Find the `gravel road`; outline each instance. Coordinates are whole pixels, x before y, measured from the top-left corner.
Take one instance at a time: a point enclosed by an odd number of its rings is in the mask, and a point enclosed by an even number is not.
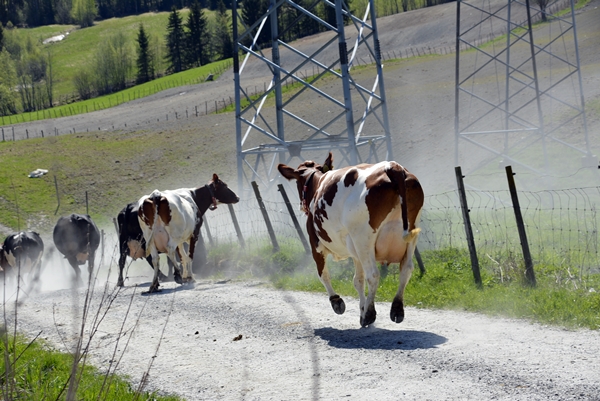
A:
[[[199,280],[192,289],[165,283],[162,293],[148,296],[139,294],[150,284],[149,269],[144,264],[138,274],[130,271],[127,286],[118,293],[92,339],[89,351],[90,361],[103,369],[111,368],[110,361],[119,361],[117,372],[127,374],[136,385],[152,363],[146,389],[179,395],[189,400],[399,400],[595,400],[600,399],[600,370],[598,366],[600,333],[587,330],[571,331],[510,319],[492,318],[473,313],[407,308],[405,322],[397,325],[388,319],[390,303],[377,302],[378,318],[372,327],[360,328],[357,298],[346,298],[347,312],[339,317],[332,311],[325,293],[292,292],[273,289],[267,282],[226,280],[216,281]],[[60,349],[67,350],[72,347],[76,326],[73,313],[83,301],[85,292],[60,289],[29,297],[19,309],[19,330],[32,336],[42,331],[41,337]],[[95,314],[103,294],[103,285],[95,288],[91,311]],[[108,292],[115,291],[116,272],[106,286]]]

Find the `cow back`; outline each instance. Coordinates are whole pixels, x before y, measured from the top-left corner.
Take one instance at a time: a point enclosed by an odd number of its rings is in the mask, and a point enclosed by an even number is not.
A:
[[[100,241],[100,233],[96,225],[92,220],[89,215],[72,214],[69,216],[64,216],[59,219],[53,230],[53,239],[56,247],[64,256],[72,256],[81,253],[87,252],[89,245],[89,250],[94,251],[98,248]]]

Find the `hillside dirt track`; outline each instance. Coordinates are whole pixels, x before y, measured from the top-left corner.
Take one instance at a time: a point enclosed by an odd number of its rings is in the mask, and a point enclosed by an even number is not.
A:
[[[316,294],[273,290],[267,283],[199,280],[193,289],[166,283],[161,294],[145,296],[139,294],[149,285],[148,276],[136,276],[130,272],[131,279],[112,305],[99,327],[89,349],[90,363],[107,370],[111,361],[119,361],[117,372],[127,374],[136,386],[152,362],[146,389],[177,394],[189,400],[470,400],[600,400],[598,331],[571,331],[514,320],[492,318],[473,313],[407,308],[405,321],[398,325],[389,320],[390,302],[376,302],[378,318],[372,326],[360,329],[357,299],[345,297],[347,308],[344,316],[333,313],[325,292]],[[66,352],[74,340],[72,290],[57,290],[27,299],[19,309],[20,331],[32,336],[43,330],[40,336]],[[98,304],[102,288],[97,286],[93,304]],[[128,318],[125,313],[133,296]],[[114,275],[108,290],[114,290]],[[78,298],[81,303],[85,294],[78,292]],[[142,288],[131,286],[136,280]]]
[[[193,288],[164,283],[162,293],[149,296],[139,294],[149,286],[150,270],[143,261],[132,263],[125,289],[119,293],[95,333],[89,349],[90,362],[102,369],[115,368],[110,362],[120,360],[117,372],[127,374],[136,386],[152,362],[146,389],[178,394],[189,400],[454,400],[600,400],[599,332],[586,330],[571,331],[517,320],[486,317],[475,313],[407,308],[405,321],[397,326],[388,319],[390,303],[376,302],[378,317],[373,327],[360,329],[357,299],[346,297],[346,313],[338,317],[331,308],[325,292],[315,294],[274,290],[267,282],[215,281],[200,279]],[[384,70],[396,159],[419,177],[428,195],[455,189],[453,150],[454,82],[454,55],[387,63]],[[74,127],[78,133],[95,126],[103,129],[175,132],[182,130],[213,130],[216,125],[231,135],[234,152],[235,122],[231,113],[155,122],[156,117],[233,95],[232,73],[226,73],[215,82],[170,90],[114,108],[75,117],[46,121],[29,125],[34,130],[67,132]],[[73,310],[80,310],[85,292],[69,290],[71,272],[63,261],[55,261],[46,268],[42,294],[25,297],[18,314],[18,329],[30,337],[39,334],[57,349],[71,350],[77,326]],[[454,42],[455,3],[377,20],[383,51],[415,46],[448,46]],[[579,13],[581,60],[586,100],[600,98],[600,0],[595,0]],[[591,118],[589,123],[594,153],[599,154],[600,121]],[[95,289],[92,312],[96,310],[107,278],[104,270]],[[113,269],[108,278],[108,291],[112,293],[116,282],[114,254],[109,264]],[[320,108],[318,102],[305,104],[307,115]],[[260,87],[265,79],[257,69],[252,77]],[[318,42],[318,38],[304,38],[307,48]]]

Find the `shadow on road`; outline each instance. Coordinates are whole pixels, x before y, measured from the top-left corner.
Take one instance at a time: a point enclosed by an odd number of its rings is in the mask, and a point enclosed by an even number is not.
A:
[[[338,348],[354,349],[361,348],[365,349],[400,350],[412,350],[419,349],[434,348],[446,342],[447,338],[429,332],[409,330],[404,331],[400,330],[390,330],[370,327],[357,329],[343,330],[332,328],[321,328],[314,330],[314,334],[319,337],[328,342],[330,346]]]

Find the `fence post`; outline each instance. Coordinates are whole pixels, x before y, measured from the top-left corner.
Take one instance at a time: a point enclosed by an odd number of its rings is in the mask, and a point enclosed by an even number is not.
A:
[[[4,143],[5,139],[4,128],[2,128],[2,140]]]
[[[55,211],[54,215],[56,215],[60,207],[60,198],[58,188],[57,180],[55,174],[54,177],[54,181],[56,193],[57,199],[57,207]]]
[[[510,165],[505,167],[505,168],[514,211],[524,258],[526,269],[525,273],[528,284],[534,287],[536,286],[536,281],[533,267],[533,263],[530,252],[523,220],[520,209],[519,202],[514,179],[514,174]]]
[[[306,253],[310,255],[310,248],[302,230],[296,217],[286,192],[282,184],[278,184],[278,189],[282,196],[297,232],[304,247]]]
[[[233,208],[232,204],[228,204],[228,208],[230,212],[232,219],[238,238],[239,241],[242,248],[245,248],[245,241],[242,235],[242,233],[239,226],[238,221]]]
[[[459,195],[467,240],[470,256],[474,279],[477,286],[481,288],[482,284],[478,260],[472,229],[467,202],[462,173],[460,165],[454,168],[458,187]]]
[[[206,216],[206,214],[205,214],[202,216],[203,220],[203,225],[205,228],[209,241],[209,243],[211,247],[214,246],[213,237],[212,237]]]
[[[273,246],[275,252],[278,252],[280,248],[279,247],[275,234],[261,196],[256,181],[252,181],[251,183],[257,200],[259,204],[259,207],[261,211],[266,224],[268,232],[272,242]]]
[[[418,267],[419,265],[420,274],[423,275],[426,273],[426,270],[424,265],[419,251],[417,247],[415,245],[414,255],[417,261]]]

